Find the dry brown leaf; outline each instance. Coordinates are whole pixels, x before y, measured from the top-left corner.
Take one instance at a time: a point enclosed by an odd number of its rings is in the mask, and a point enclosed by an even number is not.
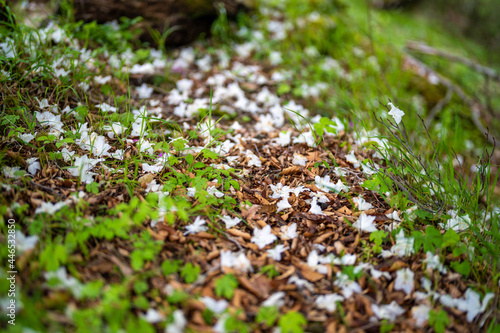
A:
[[[315,271],[310,267],[306,264],[302,264],[300,265],[301,273],[305,279],[309,281],[314,283],[324,278],[325,277],[324,275],[320,273]]]
[[[230,235],[236,237],[240,237],[246,240],[250,240],[252,237],[251,235],[240,230],[233,228],[229,229],[227,229],[226,232]]]
[[[303,170],[301,170],[301,167],[297,166],[291,166],[293,167],[289,167],[282,170],[281,174],[284,175],[289,175],[299,173]]]

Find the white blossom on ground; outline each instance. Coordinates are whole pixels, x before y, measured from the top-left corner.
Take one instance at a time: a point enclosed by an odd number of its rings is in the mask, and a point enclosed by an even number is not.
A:
[[[223,313],[219,318],[217,322],[213,327],[213,331],[217,333],[228,333],[228,332],[225,328],[226,322],[230,317],[231,316],[227,313]]]
[[[50,215],[53,215],[63,207],[67,205],[65,202],[61,201],[54,204],[50,202],[42,202],[40,206],[36,208],[35,213],[35,215],[42,213],[46,213]]]
[[[57,281],[56,288],[67,289],[71,291],[76,298],[80,297],[83,287],[77,279],[70,275],[68,275],[65,267],[61,267],[56,271],[45,272],[43,275],[45,279],[48,281],[54,280]]]
[[[32,133],[28,133],[22,134],[23,133],[18,133],[18,138],[25,142],[26,143],[28,143],[35,138],[36,132],[35,135],[31,134]]]
[[[330,177],[327,175],[323,177],[317,176],[315,176],[315,185],[320,189],[326,192],[328,192],[331,190],[329,189],[335,188],[336,185],[330,181]]]
[[[109,75],[104,77],[102,76],[96,76],[94,77],[94,81],[98,84],[103,85],[107,83],[111,80],[112,77]]]
[[[421,328],[423,328],[428,320],[429,318],[429,313],[431,309],[430,307],[424,304],[421,304],[417,306],[413,306],[411,310],[412,316],[412,317],[415,321],[416,325]]]
[[[405,268],[398,270],[396,273],[396,277],[394,285],[394,289],[396,290],[400,290],[404,291],[407,295],[410,294],[414,287],[414,272],[410,270],[412,269],[406,268]]]
[[[361,213],[357,221],[352,224],[353,227],[362,231],[368,232],[372,232],[377,231],[376,224],[373,223],[375,219],[375,216],[371,216],[364,214],[366,213]]]
[[[237,225],[241,220],[240,218],[236,217],[233,218],[227,215],[225,215],[220,217],[220,219],[225,223],[226,229],[232,228],[233,227]]]
[[[270,184],[270,187],[273,192],[271,196],[271,198],[275,198],[273,199],[288,197],[289,193],[292,191],[290,187],[288,186],[283,186],[283,184],[279,183],[276,185]]]
[[[346,299],[350,298],[351,297],[353,293],[361,293],[362,291],[361,286],[355,281],[350,280],[348,275],[344,274],[341,272],[337,272],[336,274],[336,278],[333,284],[340,288],[342,293]]]
[[[77,156],[74,160],[74,167],[67,170],[75,177],[80,177],[81,181],[85,183],[89,183],[93,182],[93,176],[96,174],[90,171],[96,164],[102,161],[102,159],[92,159],[86,155],[82,156]]]
[[[109,125],[103,126],[103,130],[107,131],[107,136],[112,139],[115,138],[115,135],[121,136],[127,129],[128,128],[119,123],[115,122],[114,122]]]
[[[234,268],[242,272],[250,272],[254,270],[250,262],[244,253],[242,252],[236,255],[231,252],[230,250],[226,251],[222,250],[220,255],[221,261],[221,267],[225,267]]]
[[[17,230],[16,231],[16,249],[19,254],[23,254],[22,253],[33,249],[36,245],[38,241],[38,237],[37,235],[29,236],[25,236],[21,231]]]
[[[295,238],[298,237],[297,230],[297,223],[292,223],[291,225],[287,226],[283,226],[281,227],[281,231],[280,238],[283,240],[290,240]]]
[[[381,320],[386,319],[390,321],[395,321],[399,316],[403,314],[406,310],[398,305],[396,302],[397,301],[393,301],[389,304],[383,305],[372,304],[371,308],[376,317]]]
[[[193,234],[198,233],[202,231],[206,231],[207,229],[206,222],[205,220],[200,218],[200,216],[197,216],[195,220],[192,224],[186,226],[186,232],[184,232],[184,235]]]
[[[468,287],[463,298],[459,299],[457,308],[461,311],[466,312],[466,318],[468,322],[472,322],[476,316],[485,311],[491,299],[495,297],[493,293],[487,293],[484,297],[482,301],[480,299],[480,295],[476,292],[469,288]]]
[[[36,96],[35,98],[38,102],[40,110],[41,109],[42,109],[50,107],[50,104],[48,103],[48,99],[45,99],[47,98],[41,100],[40,102]]]
[[[207,192],[209,195],[213,195],[217,197],[218,198],[220,198],[224,196],[224,193],[220,191],[214,186],[210,186],[207,188]]]
[[[392,220],[397,221],[401,221],[401,218],[400,218],[398,213],[395,209],[392,213],[386,214],[386,218],[387,217]]]
[[[307,131],[309,132],[305,132],[301,133],[298,137],[293,138],[293,140],[292,140],[294,144],[305,143],[310,147],[316,147],[316,139],[311,131]]]
[[[298,289],[306,289],[312,292],[314,288],[313,284],[308,281],[307,280],[298,278],[297,275],[294,275],[289,278],[287,283],[289,284],[293,284],[292,283],[296,285]]]
[[[94,105],[98,108],[98,109],[106,113],[109,112],[116,112],[117,110],[117,108],[110,105],[104,102],[103,103]]]
[[[380,255],[382,258],[386,258],[394,256],[401,257],[410,255],[414,253],[414,237],[405,237],[403,229],[402,228],[396,236],[396,244],[392,246],[390,250],[382,250]]]
[[[251,238],[251,242],[252,242],[258,245],[259,249],[261,249],[270,244],[274,242],[277,238],[271,231],[271,227],[270,225],[266,225],[263,229],[254,228],[253,235],[255,235]]]
[[[312,269],[322,274],[327,274],[328,272],[328,268],[327,266],[320,263],[320,257],[317,252],[316,250],[312,250],[309,254],[307,260],[307,265]]]
[[[446,230],[451,229],[458,232],[460,231],[467,230],[469,227],[471,223],[471,219],[470,219],[469,215],[458,216],[457,212],[453,210],[449,210],[448,213],[452,217],[445,222],[447,223],[439,223],[439,224],[442,228]]]
[[[432,252],[428,251],[426,253],[426,258],[421,261],[426,264],[426,268],[429,269],[436,269],[442,274],[446,274],[447,270],[443,264],[442,264],[438,255],[433,255]]]
[[[290,145],[291,141],[291,136],[292,132],[290,131],[286,131],[288,132],[280,132],[278,138],[273,139],[272,142],[283,147]]]
[[[283,254],[287,249],[288,251],[288,247],[286,247],[282,244],[278,244],[274,249],[271,249],[267,250],[267,255],[276,261],[281,261],[282,257],[281,259],[282,252]]]
[[[373,209],[373,205],[372,205],[363,198],[363,197],[360,196],[358,197],[353,198],[353,202],[357,204],[357,206],[358,210],[362,211],[371,209],[372,207]]]
[[[192,187],[188,187],[187,190],[187,196],[190,197],[194,197],[196,192],[196,188]]]
[[[307,161],[307,157],[304,156],[297,153],[294,153],[293,156],[292,164],[294,165],[303,166],[305,167],[308,160]]]
[[[153,92],[153,88],[152,87],[148,87],[147,84],[143,83],[141,86],[137,87],[136,88],[135,90],[139,99],[146,99],[150,98]]]
[[[37,172],[37,171],[41,170],[41,166],[39,162],[37,161],[38,159],[37,157],[33,157],[26,160],[26,162],[28,166],[28,171],[31,175],[35,175]]]
[[[207,308],[211,311],[216,314],[220,314],[225,311],[229,303],[225,300],[216,300],[210,297],[206,296],[201,298],[201,300]]]
[[[281,292],[277,292],[270,296],[263,302],[262,301],[262,306],[267,307],[276,306],[277,308],[281,308],[285,303],[284,298],[286,294],[284,293],[286,292],[279,291]]]
[[[326,310],[331,313],[335,312],[337,308],[337,302],[342,302],[344,299],[344,297],[335,293],[331,293],[333,294],[322,295],[318,295],[315,300],[315,304],[317,308]]]
[[[317,202],[318,200],[316,196],[314,196],[311,202],[311,207],[309,211],[309,213],[314,214],[320,215],[324,215],[322,210],[320,206],[319,206]]]
[[[153,324],[161,322],[165,319],[164,315],[155,309],[153,309],[149,308],[146,312],[146,314],[140,316],[147,322]]]
[[[312,191],[309,193],[310,197],[318,199],[317,200],[317,202],[322,203],[326,203],[330,201],[326,194],[322,192],[314,192]],[[311,201],[311,207],[312,205],[312,199]],[[306,201],[307,203],[307,200]]]
[[[364,270],[368,270],[369,271],[371,276],[375,279],[378,279],[383,276],[384,277],[388,280],[391,280],[392,278],[391,274],[388,272],[376,270],[374,266],[368,263],[360,263],[355,267],[358,268],[358,267]]]
[[[346,161],[352,164],[355,169],[359,168],[360,164],[355,155],[354,156],[354,151],[352,151],[347,155],[345,157]]]
[[[339,257],[334,258],[334,259],[332,263],[336,265],[349,266],[354,265],[357,259],[357,256],[354,254],[345,253],[342,257],[339,258]]]
[[[393,116],[395,122],[398,124],[400,123],[402,118],[405,114],[404,112],[395,106],[394,107],[393,103],[389,102],[388,104],[391,108],[391,109],[388,114],[392,116]]]
[[[172,315],[173,317],[173,322],[167,325],[165,329],[165,333],[184,333],[187,322],[182,311],[183,310],[175,310]]]
[[[288,195],[287,195],[281,199],[277,204],[277,212],[281,212],[280,211],[293,207],[289,204],[288,199]]]
[[[347,192],[349,191],[349,187],[343,184],[343,182],[339,179],[336,184],[335,184],[333,188],[334,192],[338,193],[343,192]]]
[[[245,153],[248,160],[247,164],[249,167],[252,166],[261,167],[262,165],[262,163],[259,157],[255,155],[252,151],[248,150]]]
[[[3,173],[5,177],[16,179],[21,177],[14,174],[22,169],[21,168],[17,166],[14,167],[4,166],[2,170]]]

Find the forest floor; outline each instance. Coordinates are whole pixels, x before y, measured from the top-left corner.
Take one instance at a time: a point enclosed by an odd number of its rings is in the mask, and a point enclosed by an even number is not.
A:
[[[281,65],[290,53],[266,50],[262,45],[265,39],[281,40],[291,31],[281,14],[264,6],[265,28],[240,27],[237,34],[243,41],[223,49],[204,41],[166,53],[146,48],[113,53],[91,44],[97,40],[124,38],[128,24],[89,25],[74,36],[56,24],[35,31],[25,28],[2,44],[2,151],[1,200],[5,243],[17,246],[2,248],[2,260],[12,266],[2,269],[2,303],[16,301],[15,326],[1,320],[7,332],[44,331],[113,332],[119,331],[212,332],[332,332],[445,331],[464,332],[498,330],[498,274],[494,235],[498,227],[498,211],[488,197],[471,192],[446,195],[429,175],[417,200],[413,191],[403,191],[401,179],[418,177],[421,170],[406,170],[396,177],[386,171],[399,148],[397,138],[403,138],[407,116],[387,98],[370,111],[386,123],[395,136],[379,134],[367,125],[361,126],[342,114],[317,115],[310,100],[326,100],[331,93],[325,79],[330,75],[343,82],[362,80],[362,76],[346,66],[342,58],[323,57],[311,46],[302,52],[325,73],[321,81],[293,86],[295,72]],[[378,62],[360,48],[353,51],[364,62],[367,71],[377,70]],[[7,296],[12,285],[6,282],[8,271],[15,271],[16,297]],[[475,202],[474,211],[459,207],[466,197]],[[303,19],[312,24],[324,19],[313,12]],[[439,211],[433,209],[435,202],[443,200]],[[424,203],[421,198],[432,198],[433,203]]]

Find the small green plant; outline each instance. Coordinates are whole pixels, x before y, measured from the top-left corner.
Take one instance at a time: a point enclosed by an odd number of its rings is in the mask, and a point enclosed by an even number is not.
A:
[[[220,297],[224,297],[229,300],[233,297],[235,291],[238,286],[238,281],[234,275],[232,274],[227,274],[222,277],[216,280],[215,281],[215,291],[216,295]]]
[[[188,263],[182,267],[180,271],[181,276],[184,280],[187,283],[191,283],[195,282],[198,278],[201,271],[201,270],[200,266],[196,265],[191,264],[193,263]]]
[[[278,324],[280,328],[282,333],[300,333],[304,332],[304,327],[307,323],[306,317],[300,313],[295,311],[291,311],[284,314],[279,320]]]
[[[372,232],[370,235],[370,236],[369,240],[374,242],[375,246],[373,246],[373,249],[372,249],[374,253],[379,253],[382,251],[382,247],[381,246],[386,238],[388,234],[388,233],[382,230],[377,230],[379,231]]]
[[[266,274],[268,277],[268,278],[272,279],[277,276],[279,275],[279,273],[276,269],[274,265],[267,265],[262,267],[261,272],[262,274]]]
[[[439,311],[435,310],[431,310],[429,313],[429,325],[433,327],[436,333],[441,333],[445,332],[446,326],[450,323],[447,312],[442,309],[439,309]]]
[[[180,263],[181,265],[182,261],[180,260],[166,260],[162,263],[161,267],[163,274],[166,276],[179,272]]]
[[[131,265],[134,270],[138,270],[142,269],[146,261],[154,259],[161,249],[162,245],[162,242],[153,239],[150,233],[146,231],[142,232],[140,237],[134,234],[132,237],[134,241],[134,251],[130,254],[131,260]]]
[[[277,320],[279,316],[280,313],[278,307],[274,306],[270,306],[266,307],[262,306],[263,307],[260,307],[255,319],[255,322],[264,324],[268,327],[272,327]]]

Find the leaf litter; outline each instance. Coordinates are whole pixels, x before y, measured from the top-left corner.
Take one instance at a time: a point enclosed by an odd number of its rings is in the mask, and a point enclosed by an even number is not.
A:
[[[21,137],[22,142],[3,141],[1,145],[13,161],[21,161],[20,165],[3,169],[5,198],[20,205],[28,204],[26,215],[53,214],[65,209],[79,209],[87,222],[134,198],[146,203],[148,193],[157,193],[159,197],[180,196],[194,208],[201,203],[197,191],[206,190],[202,195],[232,198],[231,210],[200,211],[186,223],[173,205],[163,209],[156,219],[150,218],[126,231],[137,238],[106,237],[106,231],[87,243],[85,252],[75,249],[58,269],[44,273],[44,280],[31,281],[30,272],[41,265],[31,261],[36,242],[25,223],[19,238],[24,250],[17,264],[24,270],[20,277],[23,290],[28,293],[43,290],[47,308],[61,300],[68,303],[68,309],[92,305],[80,300],[82,284],[98,280],[109,286],[141,272],[152,272],[145,279],[148,311],[135,310],[136,315],[168,332],[191,330],[203,332],[224,331],[224,322],[230,314],[245,322],[253,322],[262,306],[274,306],[283,314],[295,311],[302,313],[309,323],[319,323],[319,332],[376,331],[387,321],[393,322],[397,331],[419,332],[426,328],[430,310],[444,307],[452,319],[448,329],[459,332],[473,331],[473,322],[487,307],[493,294],[482,297],[469,286],[474,283],[445,268],[455,259],[447,257],[444,263],[431,252],[415,251],[413,238],[403,229],[375,245],[376,232],[391,230],[412,217],[409,213],[393,210],[379,193],[366,189],[363,184],[372,174],[362,163],[368,159],[383,165],[374,152],[363,147],[338,118],[332,119],[338,126],[320,140],[309,125],[311,115],[301,104],[278,96],[275,91],[274,69],[243,56],[204,59],[202,69],[195,56],[207,50],[188,47],[181,50],[173,65],[178,64],[178,79],[174,88],[167,93],[154,88],[138,67],[133,67],[132,83],[141,82],[134,92],[134,119],[125,126],[119,122],[100,128],[96,125],[104,114],[123,112],[110,101],[96,101],[88,116],[94,123],[81,122],[74,128],[71,121],[61,120],[62,107],[76,108],[75,104],[53,105],[50,98],[33,105],[40,128],[58,136],[64,127],[80,133],[80,138],[58,150],[69,155],[61,162],[46,159],[42,169],[28,137]],[[237,182],[226,188],[215,178],[192,187],[174,186],[165,191],[163,187],[170,171],[186,175],[185,184],[196,178],[195,163],[202,169],[209,167],[227,171]],[[147,139],[148,132],[170,136],[171,150],[166,154]],[[141,239],[154,239],[160,249],[150,256],[135,254]],[[121,168],[118,162],[142,154],[149,155],[139,167]],[[132,189],[118,180],[133,172],[140,186]],[[26,185],[15,173],[24,168],[35,176]],[[155,118],[178,124],[182,133],[158,125]],[[87,185],[96,182],[110,182],[104,191],[93,192]],[[190,263],[182,271],[163,267],[162,263],[178,264]],[[51,311],[53,320],[70,325],[65,315]],[[212,114],[201,121],[196,116],[200,109],[212,109]],[[236,287],[219,289],[217,282],[230,276],[226,282]],[[126,91],[112,76],[107,80],[120,92]],[[187,293],[187,299],[179,303],[172,301],[180,293]],[[267,324],[258,324],[254,331],[272,331]],[[399,122],[403,112],[399,109],[393,116]],[[206,319],[206,308],[215,315]],[[183,148],[174,150],[176,140]],[[166,314],[174,319],[166,324]],[[230,116],[218,118],[221,111]],[[135,267],[134,258],[143,264]],[[175,311],[170,313],[169,300]],[[104,84],[100,77],[95,84]]]

